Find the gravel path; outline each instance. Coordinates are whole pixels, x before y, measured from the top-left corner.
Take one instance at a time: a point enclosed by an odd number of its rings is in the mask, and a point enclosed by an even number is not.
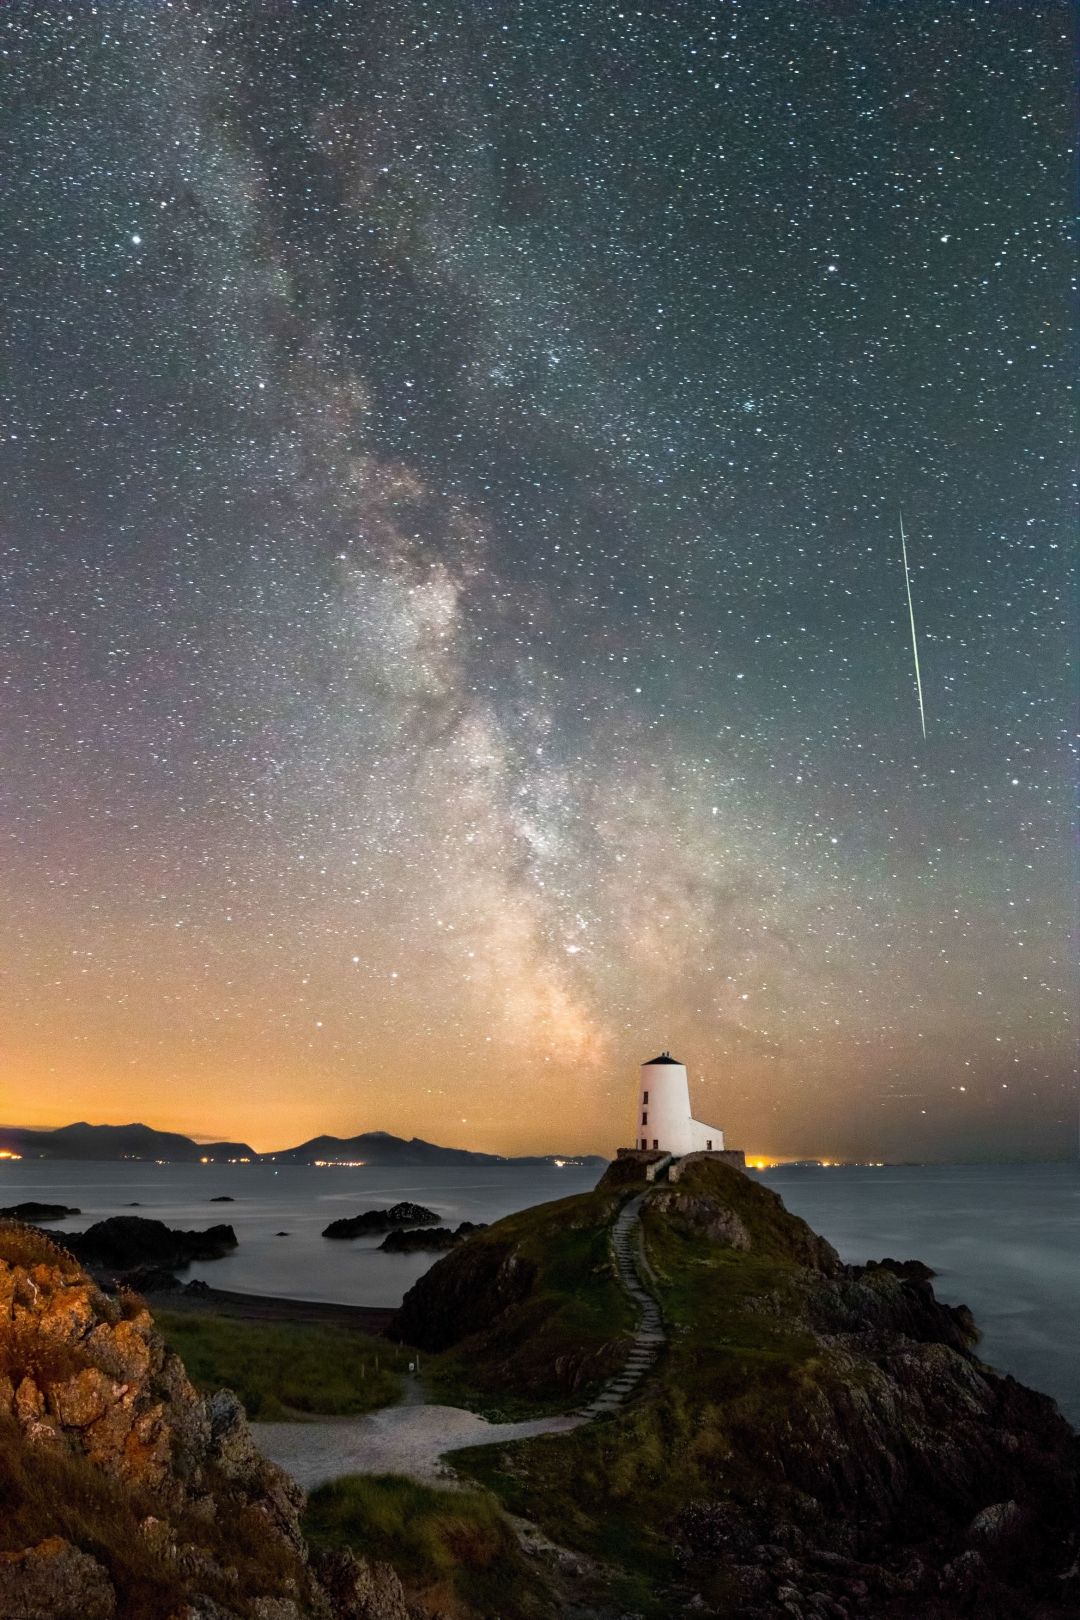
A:
[[[641,1249],[640,1210],[640,1195],[623,1205],[611,1230],[616,1270],[624,1288],[638,1308],[638,1322],[625,1367],[609,1381],[587,1407],[577,1413],[510,1423],[493,1423],[465,1409],[423,1404],[420,1383],[410,1377],[401,1403],[361,1417],[324,1418],[308,1422],[254,1423],[251,1430],[261,1450],[308,1490],[347,1474],[404,1474],[423,1483],[448,1485],[458,1478],[441,1459],[444,1453],[470,1446],[502,1443],[547,1434],[563,1433],[618,1409],[636,1388],[666,1340],[659,1306],[643,1280],[649,1274]]]
[[[457,1478],[441,1459],[441,1454],[472,1445],[493,1444],[572,1430],[587,1420],[580,1416],[558,1416],[497,1425],[467,1410],[433,1405],[397,1405],[360,1417],[327,1418],[312,1422],[254,1423],[251,1432],[263,1453],[287,1471],[306,1490],[348,1474],[402,1473],[423,1483],[445,1485]]]

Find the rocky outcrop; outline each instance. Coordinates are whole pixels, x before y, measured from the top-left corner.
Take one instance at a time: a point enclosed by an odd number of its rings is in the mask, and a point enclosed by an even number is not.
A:
[[[75,1217],[81,1214],[80,1209],[59,1204],[28,1201],[0,1209],[0,1220],[7,1219],[31,1223]]]
[[[640,1200],[646,1259],[667,1335],[663,1355],[603,1422],[514,1448],[504,1461],[510,1502],[526,1502],[547,1533],[593,1549],[618,1522],[622,1568],[667,1603],[664,1613],[730,1620],[1073,1620],[1080,1610],[1080,1444],[1051,1400],[992,1370],[976,1356],[977,1329],[969,1311],[938,1301],[924,1267],[911,1261],[852,1267],[754,1178],[716,1160],[688,1165],[678,1182],[628,1185],[621,1165],[591,1195],[515,1215],[443,1258],[407,1295],[396,1324],[411,1341],[432,1348],[457,1347],[451,1362],[481,1395],[521,1360],[508,1356],[561,1312],[560,1354],[575,1366],[590,1348],[584,1307],[604,1284],[581,1222],[603,1231],[629,1193]],[[651,1568],[674,1559],[676,1573],[663,1593],[653,1590]]]
[[[203,1261],[221,1258],[237,1246],[237,1238],[231,1225],[220,1224],[201,1231],[172,1230],[160,1221],[134,1216],[116,1216],[97,1223],[82,1234],[64,1234],[59,1241],[84,1265],[114,1272],[128,1272],[140,1267],[151,1266],[169,1270],[186,1267],[193,1261]]]
[[[834,1248],[804,1221],[789,1212],[776,1192],[724,1162],[718,1154],[701,1154],[678,1161],[680,1172],[676,1185],[657,1185],[647,1193],[647,1214],[650,1219],[658,1217],[682,1225],[697,1236],[737,1250],[785,1260],[824,1276],[836,1276],[844,1269]]]
[[[474,1233],[484,1229],[486,1223],[475,1223],[464,1221],[455,1229],[440,1226],[411,1229],[396,1229],[390,1232],[378,1248],[383,1251],[397,1253],[446,1250],[452,1248]]]
[[[670,1217],[680,1217],[690,1222],[713,1243],[747,1252],[752,1248],[751,1238],[744,1222],[736,1212],[716,1201],[692,1194],[664,1189],[651,1194],[651,1205],[658,1212]]]
[[[415,1612],[406,1602],[399,1577],[391,1565],[380,1561],[358,1560],[348,1549],[331,1549],[316,1555],[316,1566],[319,1578],[337,1613],[355,1620],[415,1620]]]
[[[117,1613],[115,1590],[103,1566],[93,1558],[59,1536],[52,1536],[31,1547],[12,1553],[0,1553],[0,1615],[21,1620],[113,1620]]]
[[[407,1292],[393,1325],[395,1335],[425,1351],[441,1350],[487,1327],[526,1299],[532,1289],[536,1267],[509,1242],[488,1242],[464,1245],[430,1271]]]
[[[406,1620],[405,1600],[393,1571],[347,1559],[329,1563],[325,1582],[309,1553],[299,1523],[304,1493],[257,1450],[237,1398],[225,1390],[206,1400],[193,1388],[179,1359],[166,1348],[140,1298],[106,1296],[68,1253],[30,1227],[0,1225],[0,1614],[7,1620],[289,1620]]]
[[[354,1217],[341,1218],[329,1224],[323,1231],[322,1236],[333,1239],[350,1239],[360,1236],[373,1235],[399,1228],[438,1225],[439,1217],[432,1211],[416,1204],[403,1201],[386,1210],[368,1210]]]
[[[887,1270],[909,1281],[931,1281],[937,1273],[933,1269],[920,1260],[912,1259],[900,1261],[887,1257],[877,1261],[869,1261],[864,1267],[851,1269],[856,1272],[871,1272],[877,1270]]]

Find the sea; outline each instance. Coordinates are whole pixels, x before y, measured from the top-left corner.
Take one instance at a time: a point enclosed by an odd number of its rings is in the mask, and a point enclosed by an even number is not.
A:
[[[430,1207],[444,1223],[492,1221],[520,1209],[591,1189],[597,1169],[573,1166],[389,1169],[384,1168],[21,1161],[0,1163],[0,1207],[29,1199],[70,1204],[83,1213],[49,1228],[76,1231],[110,1215],[136,1213],[189,1229],[226,1221],[234,1226],[240,1246],[225,1259],[193,1265],[183,1274],[223,1289],[344,1304],[393,1306],[439,1256],[430,1254],[391,1255],[378,1252],[378,1238],[340,1242],[321,1238],[329,1221],[406,1199]],[[1080,1166],[1074,1163],[987,1165],[780,1167],[757,1174],[852,1263],[886,1256],[921,1259],[935,1269],[938,1297],[970,1306],[983,1333],[979,1355],[1002,1370],[1053,1396],[1073,1423],[1080,1426]]]

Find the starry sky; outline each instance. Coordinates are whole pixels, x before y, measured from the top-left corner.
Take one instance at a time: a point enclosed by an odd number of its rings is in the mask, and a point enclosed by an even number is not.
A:
[[[633,1138],[636,1065],[666,1046],[689,1065],[698,1113],[753,1153],[920,1157],[1050,1156],[1076,1150],[1068,741],[1076,335],[1070,323],[1073,8],[1064,0],[533,0],[8,0],[1,10],[4,336],[0,438],[0,850],[0,1119],[25,1124],[131,1120],[278,1148],[316,1133],[380,1129],[494,1151],[610,1151]],[[928,728],[921,735],[898,525],[903,508]]]

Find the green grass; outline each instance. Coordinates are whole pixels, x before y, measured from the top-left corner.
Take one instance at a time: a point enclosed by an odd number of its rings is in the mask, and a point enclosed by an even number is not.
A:
[[[513,1243],[518,1256],[537,1270],[529,1297],[487,1328],[426,1362],[425,1377],[434,1399],[479,1410],[490,1418],[506,1420],[563,1410],[588,1398],[622,1363],[635,1315],[615,1276],[610,1253],[610,1225],[624,1193],[603,1192],[561,1200],[507,1217],[470,1242]]]
[[[547,1595],[521,1553],[512,1530],[494,1497],[483,1491],[448,1491],[426,1487],[398,1475],[352,1476],[322,1487],[311,1494],[304,1522],[305,1534],[314,1545],[352,1548],[358,1555],[391,1562],[411,1593],[423,1592],[427,1603],[443,1609],[510,1620],[537,1620],[552,1613]]]
[[[784,1251],[794,1242],[770,1208],[748,1208],[755,1248],[746,1253],[710,1241],[673,1211],[657,1215],[646,1207],[643,1227],[669,1334],[668,1345],[639,1398],[616,1416],[572,1432],[502,1448],[481,1448],[455,1453],[455,1466],[491,1489],[509,1510],[533,1518],[552,1536],[622,1571],[621,1604],[652,1618],[672,1612],[667,1593],[681,1576],[672,1547],[674,1521],[680,1509],[692,1500],[722,1496],[751,1500],[775,1481],[777,1439],[817,1381],[834,1376],[817,1340],[801,1323],[800,1271]],[[722,1570],[705,1596],[722,1607],[726,1596]]]
[[[159,1312],[155,1319],[169,1346],[180,1356],[194,1384],[207,1394],[223,1387],[232,1389],[242,1402],[249,1418],[269,1420],[304,1414],[360,1414],[391,1403],[398,1397],[405,1355],[397,1346],[348,1330],[317,1325],[250,1322],[206,1315]]]

